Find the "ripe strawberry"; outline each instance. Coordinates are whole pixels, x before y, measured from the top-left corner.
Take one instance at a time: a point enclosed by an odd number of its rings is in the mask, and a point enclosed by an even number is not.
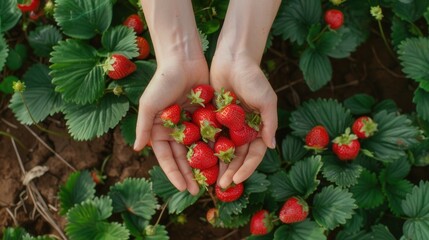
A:
[[[221,201],[224,202],[232,202],[240,198],[242,195],[244,191],[244,187],[243,183],[238,183],[240,184],[233,184],[228,187],[229,188],[223,189],[218,185],[216,185],[215,190],[216,197]]]
[[[211,208],[207,211],[206,215],[206,219],[209,223],[213,225],[214,223],[215,225],[217,218],[218,220],[219,213],[217,209],[215,208]]]
[[[135,71],[136,70],[136,66],[134,63],[124,56],[119,54],[114,54],[109,58],[107,59],[105,64],[104,65],[104,69],[107,73],[109,77],[115,80],[121,79],[129,75]]]
[[[211,148],[207,143],[200,141],[199,141],[194,144],[192,144],[188,151],[187,155],[187,159],[189,163],[189,164],[192,168],[201,169],[199,170],[206,169],[212,167],[218,163],[218,159],[214,154],[213,150]]]
[[[240,106],[236,104],[230,104],[220,109],[216,112],[216,118],[220,124],[221,124],[232,130],[238,130],[242,128],[245,122],[246,114],[243,108]]]
[[[325,149],[329,143],[329,135],[325,127],[320,125],[313,127],[307,134],[305,138],[306,145],[304,146],[308,149],[312,149],[316,151],[321,151]]]
[[[17,6],[22,12],[29,12],[37,10],[40,4],[40,0],[32,0],[28,2],[30,3],[21,3],[23,4],[18,3]]]
[[[192,116],[192,120],[198,127],[199,125],[201,135],[204,141],[208,140],[214,142],[216,138],[219,134],[221,131],[221,127],[222,127],[218,122],[216,118],[216,114],[211,108],[213,107],[201,107],[194,111],[194,112]],[[206,106],[214,106],[210,104]]]
[[[190,145],[198,141],[201,137],[199,129],[196,125],[190,122],[183,122],[183,123],[175,127],[171,135],[176,142],[186,145]]]
[[[181,119],[181,108],[178,104],[174,104],[164,109],[161,113],[160,117],[165,127],[169,127],[171,128],[177,125]]]
[[[237,130],[230,130],[229,132],[231,140],[232,140],[236,147],[241,146],[247,143],[249,143],[256,139],[258,135],[258,133],[257,131],[246,124],[243,124],[243,126],[241,129]]]
[[[269,212],[268,211],[263,209],[264,210],[260,210],[253,214],[253,215],[250,222],[250,233],[253,235],[264,235],[268,233],[272,230],[274,226],[272,218]]]
[[[288,199],[287,199],[284,204],[279,213],[279,219],[284,223],[293,223],[300,222],[304,220],[305,220],[308,215],[309,209],[307,204],[305,200],[304,200],[299,197],[292,197]]]
[[[232,103],[234,104],[238,104],[239,102],[237,97],[235,93],[231,91],[225,91],[225,89],[223,87],[220,92],[215,92],[215,104],[218,109],[220,109]]]
[[[214,95],[214,90],[212,86],[206,84],[202,84],[192,88],[191,92],[188,96],[188,98],[191,100],[191,104],[199,104],[204,107],[206,103],[207,104],[210,103]]]
[[[350,128],[347,128],[345,133],[340,136],[336,137],[333,141],[332,149],[339,159],[344,161],[351,160],[355,159],[359,153],[360,149],[360,144],[358,140],[357,141],[358,137],[354,134],[350,134]]]
[[[344,17],[343,13],[339,10],[335,9],[330,9],[325,12],[324,18],[326,23],[330,28],[334,30],[338,29],[342,26],[344,21]]]
[[[219,173],[219,166],[220,165],[216,164],[215,165],[209,168],[203,169],[202,170],[198,169],[197,168],[193,169],[194,173],[194,177],[198,184],[205,187],[209,186],[215,183],[217,180]]]
[[[234,154],[235,152],[235,145],[233,141],[226,137],[222,136],[220,136],[217,140],[214,145],[214,150],[215,154],[219,159],[225,163],[230,163],[235,156]]]
[[[352,126],[352,130],[354,134],[356,134],[358,138],[364,139],[369,137],[373,135],[377,130],[377,123],[374,122],[370,117],[366,116],[362,116],[357,119],[354,122]]]
[[[136,40],[139,53],[139,56],[137,56],[137,59],[141,59],[139,60],[145,59],[149,56],[150,52],[150,46],[148,42],[145,38],[138,36],[137,35]]]
[[[137,35],[139,35],[143,32],[144,28],[144,24],[142,20],[139,16],[138,14],[133,14],[129,16],[124,20],[123,25],[133,29]]]

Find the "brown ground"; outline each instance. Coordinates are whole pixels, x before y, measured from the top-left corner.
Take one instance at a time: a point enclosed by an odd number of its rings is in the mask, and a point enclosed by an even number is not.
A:
[[[367,93],[379,100],[391,98],[395,100],[400,108],[407,112],[412,111],[414,107],[412,101],[414,83],[402,76],[400,65],[389,55],[381,41],[373,40],[358,49],[350,58],[342,60],[333,60],[334,70],[334,79],[323,89],[314,93],[310,92],[303,82],[295,60],[286,58],[287,48],[280,43],[274,45],[277,52],[270,51],[266,54],[266,58],[275,60],[278,67],[270,76],[273,87],[278,90],[279,106],[288,110],[292,110],[301,102],[309,98],[319,97],[343,99],[357,93]],[[105,169],[108,177],[106,187],[115,182],[131,176],[136,177],[148,177],[148,171],[157,161],[152,157],[143,157],[133,152],[131,148],[124,143],[117,129],[96,140],[85,142],[79,142],[73,141],[66,137],[59,137],[41,132],[34,126],[30,128],[71,165],[77,169],[87,169],[100,168],[104,158],[111,157]],[[39,215],[32,214],[33,204],[27,197],[26,189],[21,182],[22,173],[20,169],[17,156],[10,139],[2,136],[0,142],[0,232],[6,226],[15,226],[16,223],[26,228],[29,232],[37,234],[55,233],[54,229]],[[55,211],[58,207],[58,186],[64,183],[67,177],[72,171],[27,130],[14,119],[13,115],[7,108],[6,98],[0,105],[0,131],[8,132],[23,143],[24,147],[17,147],[26,171],[38,165],[49,167],[49,171],[39,178],[34,180],[34,184],[50,207],[54,220],[62,227],[65,221],[57,215]],[[186,239],[242,239],[247,234],[247,228],[236,230],[214,229],[202,220],[208,207],[207,203],[202,202],[184,211],[188,219],[188,223],[184,225],[170,223],[168,217],[163,217],[163,224],[167,224],[171,239],[175,240]],[[45,121],[49,129],[65,133],[65,127],[60,115]],[[421,174],[429,175],[426,167]]]

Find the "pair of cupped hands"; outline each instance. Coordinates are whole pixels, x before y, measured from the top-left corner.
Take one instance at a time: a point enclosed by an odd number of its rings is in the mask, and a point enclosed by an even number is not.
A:
[[[217,184],[222,188],[226,188],[233,182],[237,184],[246,180],[255,170],[262,160],[267,148],[275,148],[275,134],[277,127],[277,96],[256,60],[246,56],[234,57],[227,53],[215,53],[209,70],[207,62],[203,54],[198,58],[189,59],[172,57],[166,60],[158,60],[158,67],[151,81],[140,98],[134,150],[139,151],[150,142],[159,164],[171,182],[178,190],[183,191],[187,190],[194,195],[198,194],[200,188],[194,178],[192,170],[187,161],[187,148],[183,145],[175,142],[170,135],[171,129],[164,127],[159,116],[162,110],[171,105],[177,103],[183,108],[192,112],[196,109],[196,105],[191,105],[187,97],[192,87],[202,84],[210,84],[217,92],[222,88],[233,91],[247,111],[260,112],[262,119],[262,129],[257,139],[248,144],[236,148],[235,157],[231,163],[227,164],[219,161],[220,167]]]

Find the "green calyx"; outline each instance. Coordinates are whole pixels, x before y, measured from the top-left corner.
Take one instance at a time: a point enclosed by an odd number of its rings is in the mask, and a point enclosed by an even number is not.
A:
[[[368,118],[369,119],[364,119],[362,120],[363,124],[361,131],[364,132],[366,137],[370,137],[371,136],[377,131],[378,131],[378,124],[373,121],[372,119]]]
[[[207,178],[203,175],[199,169],[193,169],[194,180],[199,184],[197,185],[207,188],[207,186],[208,186],[206,182]]]
[[[156,234],[156,227],[152,225],[149,225],[145,227],[145,235],[148,236],[152,236]]]
[[[222,109],[228,105],[231,104],[234,99],[233,96],[232,97],[229,91],[226,91],[226,93],[224,88],[223,88],[222,87],[220,92],[215,92],[215,105],[218,110]],[[238,102],[237,103],[238,105]]]
[[[171,136],[175,141],[179,143],[183,143],[183,141],[185,137],[184,130],[185,130],[185,126],[183,125],[178,125],[180,126],[176,126],[171,134]],[[167,121],[164,122],[165,125],[165,122],[169,122]]]
[[[200,128],[200,132],[201,136],[205,142],[210,141],[214,142],[216,134],[222,131],[221,129],[217,128],[210,124],[210,122],[206,120],[204,120],[201,124]]]
[[[357,140],[358,138],[355,134],[351,134],[350,132],[350,128],[347,128],[344,134],[341,135],[335,138],[332,142],[337,144],[341,146],[342,145],[349,145],[353,140]]]
[[[257,131],[261,130],[260,129],[260,126],[262,122],[261,114],[252,112],[253,113],[246,113],[246,121],[248,125]]]
[[[307,203],[303,198],[296,196],[297,197],[293,197],[297,199],[298,203],[302,208],[303,213],[304,212],[308,212],[309,211],[309,207]]]
[[[201,93],[201,91],[193,92],[195,91],[191,90],[191,93],[186,96],[192,101],[189,103],[194,104],[198,104],[202,106],[203,107],[205,107],[204,103],[204,99],[203,99],[200,97]]]
[[[218,153],[213,154],[216,156],[222,161],[227,164],[231,162],[235,156],[235,148],[229,148],[229,149],[225,151],[221,151]]]

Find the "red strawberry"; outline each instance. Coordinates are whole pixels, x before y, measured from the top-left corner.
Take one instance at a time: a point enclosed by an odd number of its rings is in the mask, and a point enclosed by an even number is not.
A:
[[[230,130],[229,132],[231,140],[232,140],[236,147],[241,146],[247,143],[249,143],[256,139],[258,135],[258,132],[254,129],[249,126],[250,125],[244,124],[243,123],[243,127],[241,129],[237,130]]]
[[[124,56],[119,54],[114,54],[109,58],[107,59],[104,68],[107,73],[109,77],[115,80],[121,79],[129,75],[135,71],[136,70],[136,66],[134,63]]]
[[[196,125],[190,122],[183,122],[183,123],[175,127],[171,135],[176,142],[186,145],[190,145],[198,141],[201,137],[199,129]]]
[[[206,187],[211,185],[215,183],[217,180],[219,173],[219,166],[220,165],[216,164],[215,165],[209,168],[203,169],[202,170],[195,168],[194,171],[194,177],[200,186],[202,186]]]
[[[357,119],[354,122],[352,126],[352,130],[354,134],[356,134],[358,138],[364,139],[369,137],[373,135],[377,130],[377,123],[374,122],[370,117],[366,116],[362,116]]]
[[[225,163],[230,163],[235,156],[234,154],[235,152],[235,145],[233,141],[226,137],[222,136],[220,136],[217,140],[214,145],[214,150],[215,154],[219,159]]]
[[[206,84],[202,84],[192,88],[191,92],[188,96],[188,98],[191,100],[191,104],[199,104],[204,107],[206,103],[207,104],[210,103],[214,95],[214,90],[212,86]]]
[[[23,4],[18,3],[17,6],[22,12],[29,12],[37,10],[40,4],[40,0],[30,0],[32,1],[27,1],[27,3],[21,3]]]
[[[231,91],[225,91],[225,89],[223,87],[220,92],[215,92],[215,104],[218,109],[220,109],[232,103],[234,104],[238,104],[239,102],[237,97],[235,93]]]
[[[207,143],[200,141],[199,141],[194,144],[192,144],[188,151],[187,155],[187,159],[189,163],[189,165],[193,168],[201,169],[206,169],[212,167],[218,163],[218,158],[215,156],[213,151]]]
[[[128,16],[123,23],[123,25],[133,29],[137,35],[139,35],[143,32],[144,28],[144,24],[142,20],[139,16],[138,14],[133,14],[129,16]]]
[[[228,187],[229,188],[223,189],[218,185],[216,185],[215,190],[216,197],[221,201],[224,202],[232,202],[240,198],[242,195],[244,191],[244,187],[243,183],[238,183],[240,184],[233,184]]]
[[[306,145],[304,146],[308,149],[312,149],[316,151],[320,151],[325,149],[329,143],[329,135],[325,127],[320,125],[313,127],[307,134],[305,140]]]
[[[169,127],[173,127],[177,125],[181,119],[181,108],[178,104],[174,104],[164,109],[161,113],[160,117],[162,121],[164,126]]]
[[[253,235],[264,235],[270,232],[273,228],[274,227],[272,218],[269,212],[268,211],[263,209],[256,212],[252,217],[250,223],[250,233]]]
[[[100,171],[96,170],[92,170],[90,173],[91,176],[93,180],[96,185],[101,184],[105,183],[104,182],[104,179],[107,177],[103,175]]]
[[[217,219],[218,219],[219,214],[217,209],[215,208],[211,208],[207,211],[206,216],[206,220],[211,224],[215,224]]]
[[[138,36],[137,35],[136,40],[139,53],[139,56],[137,56],[137,59],[141,59],[139,60],[145,59],[149,56],[150,52],[150,46],[148,42],[145,38]]]
[[[354,134],[350,134],[350,128],[347,128],[345,133],[340,136],[336,137],[333,141],[332,149],[339,159],[344,161],[351,160],[355,159],[359,153],[360,149],[360,144],[358,140],[357,141],[358,137]]]
[[[342,26],[344,21],[344,17],[343,13],[339,10],[335,9],[331,9],[326,11],[324,17],[325,21],[330,28],[334,30],[338,29]]]
[[[182,110],[181,115],[181,121],[191,121],[192,119],[192,113],[187,110]]]
[[[201,107],[194,111],[194,112],[192,116],[192,120],[198,127],[199,125],[201,135],[204,141],[208,140],[214,142],[216,137],[218,136],[221,131],[221,126],[218,122],[216,118],[216,114],[211,108],[213,107]],[[208,106],[214,106],[210,104],[209,104]]]
[[[216,118],[220,124],[227,127],[228,128],[234,130],[238,130],[242,128],[245,122],[246,116],[244,109],[240,106],[236,104],[230,104],[220,109],[216,112]]]
[[[279,219],[284,223],[294,223],[304,221],[308,215],[309,209],[307,204],[305,200],[304,200],[299,197],[292,197],[288,199],[287,199],[280,211],[279,215]]]

